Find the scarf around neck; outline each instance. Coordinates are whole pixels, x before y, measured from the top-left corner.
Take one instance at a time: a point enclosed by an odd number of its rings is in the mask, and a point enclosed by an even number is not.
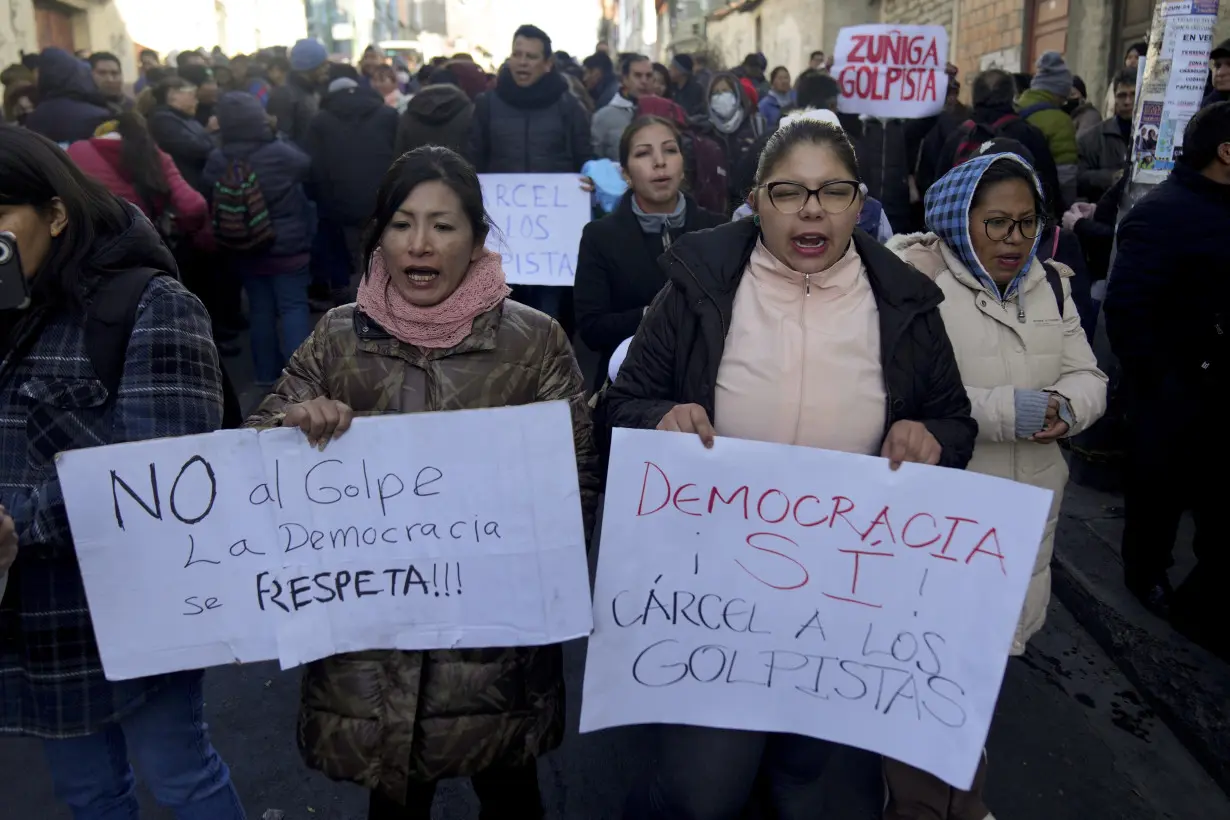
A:
[[[368,271],[360,283],[357,302],[360,309],[399,341],[427,349],[449,349],[459,344],[470,334],[475,319],[498,306],[511,292],[506,283],[500,254],[488,251],[470,266],[456,290],[442,302],[429,308],[412,305],[401,297],[394,288],[381,252],[377,250],[372,256]]]
[[[677,202],[673,211],[669,213],[647,213],[641,208],[634,193],[630,193],[632,210],[636,217],[642,231],[649,235],[658,236],[668,231],[683,229],[686,219],[686,199],[682,193],[678,194]]]
[[[495,92],[498,97],[515,108],[536,110],[547,108],[557,103],[569,89],[567,81],[562,78],[560,74],[552,70],[531,86],[523,87],[517,85],[509,69],[505,66],[499,71]]]

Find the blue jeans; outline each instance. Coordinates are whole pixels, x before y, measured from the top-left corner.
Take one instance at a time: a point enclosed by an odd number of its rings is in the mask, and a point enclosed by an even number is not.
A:
[[[133,773],[129,760],[130,753],[158,802],[174,811],[177,820],[245,820],[244,810],[230,779],[229,771],[212,746],[203,717],[202,671],[177,673],[150,700],[122,720],[86,737],[45,741],[44,748],[57,798],[69,806],[75,820],[136,820],[139,816]]]
[[[812,820],[822,804],[822,776],[835,745],[826,741],[798,735],[718,729],[683,725],[659,725],[659,761],[648,781],[631,793],[623,817],[627,820],[739,820],[756,789],[758,775],[763,778],[766,788],[765,798],[772,803],[773,815],[780,820]]]
[[[311,282],[311,273],[307,268],[290,274],[245,275],[244,286],[248,296],[250,312],[250,338],[256,381],[262,384],[270,384],[278,380],[287,361],[311,333],[312,325],[308,297],[308,288]]]

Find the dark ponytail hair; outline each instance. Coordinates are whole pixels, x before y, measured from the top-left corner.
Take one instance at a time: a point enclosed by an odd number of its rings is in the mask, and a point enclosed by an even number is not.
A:
[[[134,187],[153,218],[156,202],[170,196],[170,187],[162,167],[161,154],[149,131],[145,118],[137,112],[127,112],[117,117],[118,132],[122,138],[121,165],[130,177]]]
[[[132,223],[123,203],[100,183],[85,175],[57,144],[30,130],[0,123],[0,205],[29,206],[45,214],[60,200],[67,215],[65,231],[51,240],[50,254],[33,281],[35,298],[49,304],[80,308],[83,302],[84,275],[90,270],[89,259],[97,242],[102,238],[120,234]]]
[[[855,151],[844,129],[826,122],[810,119],[798,119],[780,128],[770,136],[760,157],[755,177],[755,187],[762,186],[791,150],[802,143],[829,147],[845,167],[850,179],[861,181]]]

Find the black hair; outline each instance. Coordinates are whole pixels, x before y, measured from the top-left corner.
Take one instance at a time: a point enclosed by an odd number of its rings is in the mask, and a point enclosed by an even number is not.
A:
[[[1134,51],[1139,57],[1145,57],[1147,54],[1148,46],[1147,42],[1141,42],[1133,43],[1126,48],[1124,54],[1124,60],[1126,61],[1128,55]]]
[[[1202,108],[1189,122],[1184,133],[1183,152],[1179,161],[1186,167],[1196,171],[1203,171],[1218,160],[1219,146],[1230,142],[1230,102],[1218,102]]]
[[[393,66],[386,64],[381,64],[373,67],[371,71],[372,79],[378,74],[386,74],[396,82],[396,71]]]
[[[658,116],[646,115],[637,118],[626,128],[621,137],[619,145],[619,159],[621,167],[626,168],[629,159],[633,141],[638,133],[648,127],[658,125],[665,127],[671,132],[677,143],[682,149],[682,138],[680,130],[674,122]]]
[[[1017,84],[1012,74],[1000,69],[988,69],[978,74],[974,79],[971,90],[972,100],[975,107],[1000,107],[1011,105],[1017,93]]]
[[[533,25],[527,24],[519,27],[514,34],[514,40],[518,38],[533,39],[540,41],[543,45],[543,52],[544,59],[549,59],[552,55],[552,42],[550,37],[540,28]]]
[[[800,119],[792,122],[774,132],[769,138],[760,157],[755,176],[755,186],[760,187],[793,148],[803,143],[829,147],[848,171],[851,179],[860,180],[858,164],[856,154],[848,136],[843,129],[828,123],[810,119]]]
[[[1019,72],[1012,75],[1017,95],[1030,89],[1034,75],[1026,72]]]
[[[449,61],[459,61],[474,62],[473,56],[467,52],[458,52],[451,57]]]
[[[445,70],[442,64],[438,66],[434,62],[423,65],[416,73],[416,78],[420,85],[424,85],[431,84],[433,78],[436,72]]]
[[[990,188],[996,184],[1013,180],[1019,180],[1026,183],[1033,195],[1036,213],[1040,216],[1045,215],[1045,202],[1031,167],[1019,161],[1005,158],[991,163],[983,173],[971,199],[970,208],[974,208],[982,199]]]
[[[139,52],[138,57],[139,61],[147,56],[152,56],[156,61],[160,61],[160,56],[158,52],[151,49],[144,49]]]
[[[0,123],[0,206],[30,206],[45,214],[58,198],[67,214],[65,231],[51,239],[50,253],[34,281],[35,299],[79,309],[83,300],[83,271],[89,271],[89,258],[98,239],[122,233],[132,222],[123,203],[100,183],[84,174],[55,143],[30,130]]]
[[[153,99],[156,105],[166,105],[168,98],[169,92],[183,90],[195,86],[192,82],[182,77],[176,75],[167,77],[156,84],[152,89],[152,93]]]
[[[437,69],[432,69],[427,80],[423,85],[451,85],[460,88],[459,80],[452,70],[445,68],[439,68]]]
[[[162,65],[149,68],[145,74],[147,86],[155,85],[168,78],[176,76],[176,69],[168,66],[160,66]]]
[[[176,62],[178,67],[183,67],[190,64],[189,61],[194,58],[205,60],[205,56],[198,51],[192,50],[185,50],[177,55]],[[240,59],[243,55],[238,55],[235,59]]]
[[[363,249],[365,270],[370,270],[370,263],[379,246],[383,233],[401,205],[416,187],[426,182],[439,181],[455,192],[461,201],[462,209],[472,228],[476,246],[484,243],[493,226],[485,208],[480,180],[473,166],[459,154],[445,147],[428,144],[405,153],[395,160],[384,175],[377,192],[375,210],[366,230]]]
[[[96,68],[99,63],[106,62],[112,62],[122,67],[120,59],[115,55],[109,52],[95,52],[87,59],[91,69]]]
[[[774,80],[779,73],[784,72],[789,76],[789,70],[784,66],[779,66],[774,68],[770,74],[770,83]]]
[[[284,56],[279,56],[275,55],[268,62],[267,70],[279,70],[285,74],[290,74],[292,69],[289,60]]]
[[[23,53],[21,57],[21,64],[31,71],[35,71],[39,70],[41,58],[39,53]]]
[[[1113,87],[1117,87],[1120,85],[1127,85],[1135,89],[1136,86],[1137,74],[1134,70],[1128,69],[1124,69],[1116,73],[1113,82]]]
[[[658,74],[662,79],[665,86],[668,90],[668,94],[672,84],[670,78],[669,69],[663,64],[655,62],[652,67],[655,74]]]
[[[170,193],[170,187],[163,170],[160,152],[150,133],[145,117],[134,111],[123,113],[117,118],[118,132],[122,138],[121,157],[121,166],[131,178],[134,187],[148,209],[152,212],[156,200],[167,197]]]
[[[328,66],[328,83],[338,79],[350,79],[359,82],[360,76],[358,69],[354,66],[349,64],[343,63],[330,62]]]
[[[837,101],[840,95],[840,89],[836,80],[828,74],[817,69],[808,69],[799,74],[795,81],[795,90],[797,105],[801,108],[821,108],[835,110]]]
[[[652,62],[647,55],[639,54],[632,54],[621,60],[620,71],[622,77],[628,77],[632,64],[643,62]]]
[[[825,57],[827,56],[823,50],[816,50],[811,53],[809,57],[809,61],[814,60],[817,56],[821,57]]]
[[[582,64],[583,68],[591,70],[599,70],[605,75],[611,75],[614,71],[614,67],[609,55],[602,52],[596,52],[583,60]]]
[[[215,81],[215,74],[208,66],[190,65],[179,70],[178,75],[181,78],[198,87],[209,83]]]

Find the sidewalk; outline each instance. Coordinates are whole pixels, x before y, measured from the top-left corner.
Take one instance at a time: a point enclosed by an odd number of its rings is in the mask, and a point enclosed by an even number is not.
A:
[[[1060,518],[1052,567],[1054,593],[1124,672],[1152,708],[1223,789],[1230,793],[1230,665],[1191,642],[1143,607],[1123,586],[1119,545],[1123,530],[1122,497],[1069,484]],[[1177,585],[1194,564],[1191,520],[1186,515],[1177,541],[1171,578]],[[1120,728],[1136,731],[1126,718]]]

